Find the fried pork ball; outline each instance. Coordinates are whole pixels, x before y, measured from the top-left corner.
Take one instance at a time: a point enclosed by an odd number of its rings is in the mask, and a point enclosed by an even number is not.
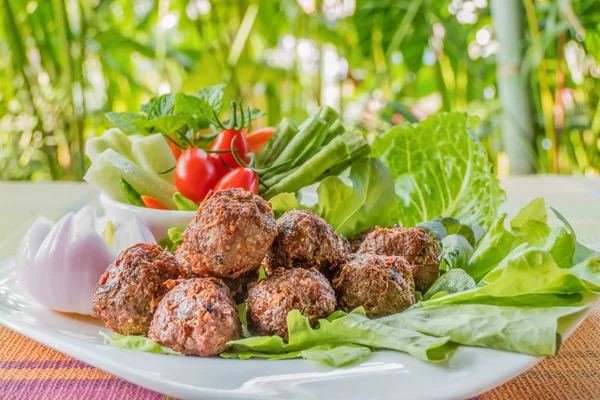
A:
[[[335,310],[336,304],[335,293],[325,276],[314,269],[292,268],[294,269],[279,269],[267,278],[249,285],[248,296],[246,303],[246,314],[249,330],[255,335],[278,335],[287,341],[288,337],[287,322],[287,315],[292,310],[299,310],[309,321],[314,326],[318,319],[327,317]]]
[[[242,331],[240,321],[236,311],[236,306],[228,288],[219,278],[194,278],[193,279],[167,282],[168,286],[176,285],[166,294],[157,307],[150,327],[149,338],[182,354],[206,357],[218,355],[228,349],[227,343],[232,340],[240,339]]]
[[[276,222],[270,204],[255,194],[236,188],[210,193],[200,205],[195,217],[183,234],[183,242],[176,252],[177,259],[183,265],[181,270],[190,271],[200,276],[213,275],[225,278],[236,278],[247,272],[258,269],[277,233]]]
[[[236,304],[244,302],[247,296],[247,287],[249,283],[254,282],[258,279],[258,270],[253,270],[243,274],[238,277],[233,279],[227,278],[220,278],[230,290]],[[189,263],[184,262],[180,263],[181,267],[180,276],[181,279],[190,279],[195,278],[210,277],[210,275],[199,275],[193,272]]]
[[[415,303],[415,290],[411,267],[404,258],[395,256],[384,256],[373,254],[357,254],[349,257],[347,262],[339,268],[333,281],[333,287],[337,295],[339,308],[346,312],[350,312],[359,306],[363,306],[369,318],[376,318],[401,312]]]
[[[427,290],[439,276],[439,256],[440,246],[438,241],[427,233],[424,229],[418,228],[405,228],[401,227],[387,228],[378,228],[370,234],[364,240],[359,250],[359,253],[371,253],[383,255],[404,257],[412,267],[412,271],[415,283],[415,289],[424,294]]]
[[[167,293],[167,289],[163,284],[166,280],[178,278],[179,272],[179,266],[175,257],[169,252],[154,244],[136,244],[122,252],[107,269],[100,279],[93,298],[93,312],[96,317],[102,319],[107,327],[118,333],[125,335],[147,335],[154,311],[162,297]]]
[[[241,303],[245,301],[247,297],[249,284],[257,281],[258,277],[258,271],[250,271],[234,279],[222,278],[222,280],[229,289],[231,293],[233,298],[237,304]]]
[[[277,221],[277,227],[278,233],[265,260],[267,274],[278,268],[315,268],[327,274],[330,267],[343,260],[348,253],[348,247],[346,243],[333,229],[326,221],[310,210],[291,210],[284,213]]]
[[[369,228],[365,230],[350,237],[349,240],[350,249],[351,253],[355,253],[359,251],[361,245],[368,235],[376,229],[374,228]]]

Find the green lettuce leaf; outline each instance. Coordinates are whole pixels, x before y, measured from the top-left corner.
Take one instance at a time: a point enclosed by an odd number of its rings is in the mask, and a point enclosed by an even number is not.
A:
[[[568,221],[558,211],[553,208],[551,208],[556,217],[563,223],[566,229],[573,237],[576,242],[574,255],[573,256],[573,265],[579,264],[591,258],[600,257],[600,252],[593,250],[588,248],[582,244],[576,241],[576,236],[574,230]]]
[[[161,346],[156,342],[143,336],[127,336],[118,334],[114,334],[112,337],[101,331],[99,333],[112,347],[129,350],[160,354],[166,354],[179,355],[181,354],[166,347]]]
[[[513,231],[518,231],[527,223],[531,221],[537,221],[541,223],[547,223],[547,213],[544,198],[537,198],[532,200],[529,204],[519,211],[519,212],[515,217],[510,223],[510,225]]]
[[[479,244],[476,248],[468,264],[462,268],[477,282],[498,265],[521,241],[516,238],[512,233],[506,230],[504,226],[507,215],[503,214],[493,222],[488,232],[484,235]]]
[[[447,271],[454,269],[461,268],[461,269],[467,266],[471,257],[473,254],[473,249],[471,245],[465,237],[459,234],[452,234],[442,238],[442,251],[440,255],[441,262],[440,263],[440,270]]]
[[[434,298],[441,297],[449,294],[461,292],[467,290],[476,289],[476,282],[462,269],[453,269],[446,273],[436,280],[433,284],[423,296],[421,300],[425,301]]]
[[[380,322],[388,326],[413,330],[435,336],[450,337],[452,341],[464,345],[485,347],[541,356],[551,356],[556,354],[561,339],[557,333],[559,327],[558,323],[560,318],[581,311],[584,307],[525,308],[475,304],[462,304],[460,305],[445,305],[422,309],[417,308],[408,310],[402,313],[382,318]]]
[[[430,220],[438,216],[455,217],[463,223],[480,225],[485,228],[489,227],[496,217],[499,206],[503,203],[506,197],[496,177],[491,170],[491,166],[484,148],[476,138],[469,132],[471,120],[464,113],[439,113],[415,125],[393,128],[380,138],[376,139],[372,147],[374,152],[390,169],[395,181],[398,200],[398,209],[401,223],[406,226],[413,226],[420,222]]]
[[[556,263],[561,268],[570,268],[574,265],[592,257],[600,255],[578,243],[573,229],[559,212],[552,209],[559,220],[564,223],[564,227],[551,228],[547,223],[548,217],[544,200],[540,198],[534,200],[524,207],[510,223],[512,231],[506,230],[505,225],[506,214],[502,215],[496,219],[477,247],[470,261],[464,268],[467,273],[477,281],[481,279],[494,268],[509,254],[518,246],[525,244],[529,247],[535,247],[543,249],[549,252]]]
[[[555,261],[550,253],[542,249],[529,247],[525,243],[517,248],[480,281],[477,288],[429,300],[419,303],[418,307],[427,307],[444,304],[462,304],[466,303],[511,306],[547,307],[564,306],[578,306],[586,303],[590,297],[590,285],[600,279],[600,273],[594,263],[585,262],[577,266],[579,272],[576,276],[568,269],[560,268]]]
[[[448,360],[457,347],[445,337],[433,337],[409,330],[392,328],[366,317],[363,309],[360,308],[346,315],[338,313],[332,318],[319,320],[319,327],[313,329],[306,318],[297,310],[292,310],[288,315],[287,319],[289,339],[287,344],[278,336],[251,337],[230,342],[232,347],[229,353],[255,353],[280,354],[302,351],[323,345],[346,345],[350,344],[366,346],[373,349],[387,349],[405,352],[425,361],[434,362],[442,362]]]
[[[368,347],[353,344],[343,345],[326,344],[313,347],[309,349],[277,354],[273,354],[257,352],[225,352],[220,355],[224,358],[246,359],[257,358],[275,360],[299,358],[321,362],[332,367],[343,367],[355,364],[363,361],[371,357],[372,353]]]
[[[349,177],[341,177],[331,176],[324,179],[319,185],[317,191],[318,199],[316,203],[305,200],[305,192],[301,191],[295,194],[289,193],[283,193],[274,197],[270,200],[276,215],[280,215],[284,212],[291,209],[310,209],[329,222],[338,233],[346,236],[350,236],[373,226],[387,226],[392,225],[396,222],[394,186],[392,177],[388,169],[380,160],[373,158],[367,158],[355,162],[351,167]]]

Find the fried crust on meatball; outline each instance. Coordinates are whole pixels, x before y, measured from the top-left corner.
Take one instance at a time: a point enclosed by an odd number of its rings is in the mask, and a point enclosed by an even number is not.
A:
[[[332,284],[338,299],[338,307],[344,311],[349,312],[360,306],[364,307],[368,318],[376,318],[401,312],[415,303],[414,284],[410,266],[404,258],[396,256],[384,256],[373,254],[357,254],[349,257],[347,262],[339,268]]]
[[[405,228],[401,227],[387,228],[378,228],[370,234],[364,240],[359,250],[359,253],[371,253],[383,255],[404,257],[412,267],[412,271],[415,283],[415,289],[424,294],[427,290],[439,276],[439,242],[427,233],[424,229],[418,228]]]
[[[360,247],[368,235],[376,229],[374,228],[369,228],[365,230],[352,236],[348,239],[351,253],[355,253],[359,251]]]
[[[176,285],[163,298],[157,308],[150,327],[149,338],[182,354],[206,357],[218,355],[228,349],[227,342],[241,338],[241,324],[236,311],[236,306],[227,286],[220,280],[216,278],[192,278],[194,279],[166,282],[171,286]]]
[[[249,331],[258,335],[278,335],[287,341],[288,337],[287,322],[287,315],[292,310],[299,310],[309,321],[313,327],[319,318],[325,318],[335,310],[336,304],[335,294],[328,281],[322,273],[314,269],[292,268],[294,269],[279,269],[270,276],[258,282],[249,285],[248,296],[246,303],[246,313]]]
[[[225,278],[236,278],[247,272],[258,269],[277,233],[276,222],[270,204],[255,194],[236,188],[232,188],[221,191],[211,192],[204,201],[200,204],[195,217],[183,234],[183,242],[176,252],[177,257],[182,266],[183,271],[191,271],[200,276],[213,275]]]
[[[163,284],[166,280],[178,278],[179,273],[179,266],[177,261],[171,253],[154,244],[136,244],[122,252],[107,269],[100,279],[93,298],[93,311],[95,316],[103,320],[106,326],[118,333],[126,335],[146,335],[155,309],[162,297],[167,293],[167,289]]]
[[[268,274],[278,268],[315,268],[326,274],[330,267],[343,260],[348,253],[348,247],[345,242],[324,219],[309,210],[291,210],[284,213],[277,221],[277,227],[278,233],[265,260],[265,269]]]
[[[243,274],[238,277],[233,279],[227,278],[220,278],[227,286],[230,290],[236,304],[244,302],[247,296],[248,284],[254,282],[258,279],[258,270],[253,270]],[[210,277],[210,275],[205,275],[205,276],[196,274],[192,271],[189,263],[181,264],[180,262],[181,267],[180,278],[183,279]]]

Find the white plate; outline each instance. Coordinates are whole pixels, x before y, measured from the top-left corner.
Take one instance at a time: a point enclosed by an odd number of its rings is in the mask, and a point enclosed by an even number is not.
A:
[[[115,349],[105,345],[98,332],[106,330],[98,320],[49,311],[27,299],[22,293],[16,280],[13,261],[0,261],[0,323],[35,340],[96,367],[152,390],[180,398],[225,399],[243,398],[278,399],[305,399],[309,398],[344,399],[406,398],[411,399],[461,399],[484,392],[514,377],[540,361],[538,357],[480,348],[460,347],[448,364],[432,365],[402,353],[386,351],[376,352],[371,359],[357,366],[334,369],[310,361],[296,360],[269,361],[265,360],[228,360],[217,358],[183,357],[151,354]],[[571,333],[589,313],[589,309],[571,318],[565,325],[564,337]]]

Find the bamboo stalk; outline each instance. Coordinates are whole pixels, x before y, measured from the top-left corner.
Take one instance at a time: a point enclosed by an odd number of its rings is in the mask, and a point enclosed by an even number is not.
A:
[[[530,105],[530,92],[521,75],[522,53],[522,46],[525,41],[523,27],[521,2],[517,0],[491,0],[491,12],[494,20],[495,34],[501,48],[497,56],[497,78],[499,95],[502,107],[502,128],[504,149],[509,158],[509,173],[514,174],[526,174],[534,172],[534,158],[532,154],[532,149],[535,142],[534,131]]]
[[[550,149],[546,151],[548,158],[548,169],[556,173],[558,172],[557,167],[554,163],[553,152],[558,152],[557,145],[555,142],[553,107],[553,98],[549,87],[546,62],[543,52],[543,46],[534,4],[532,0],[523,0],[530,34],[537,50],[541,52],[540,59],[537,69],[537,79],[540,90],[541,102],[544,125],[545,135],[552,145]]]
[[[7,37],[12,53],[12,60],[16,68],[22,76],[29,102],[36,120],[36,125],[34,129],[42,131],[44,136],[51,135],[43,129],[41,114],[36,104],[32,88],[32,81],[26,70],[26,66],[29,66],[29,61],[25,54],[25,48],[15,21],[14,14],[8,0],[0,0],[3,6],[3,10],[2,14],[5,18],[5,24]],[[57,159],[56,148],[48,146],[44,143],[42,150],[46,156],[52,179],[57,180],[60,176]]]
[[[564,61],[564,50],[566,38],[566,34],[563,30],[558,37],[557,46],[556,61],[557,65],[555,73],[555,106],[554,108],[555,138],[556,149],[554,152],[554,167],[555,171],[560,171],[560,161],[559,152],[561,144],[561,138],[563,131],[565,115],[565,110],[562,95],[562,91],[564,87],[565,79],[565,75],[563,67]]]
[[[389,64],[392,54],[395,50],[399,48],[403,40],[407,34],[417,13],[423,2],[423,0],[412,0],[408,7],[393,36],[387,49],[385,54],[385,58]]]
[[[68,102],[71,108],[70,119],[67,123],[69,130],[69,140],[76,149],[74,160],[74,166],[75,176],[77,180],[82,180],[85,170],[85,162],[83,154],[83,149],[84,143],[83,132],[79,124],[73,92],[73,81],[74,83],[72,51],[69,35],[70,29],[65,6],[64,0],[53,0],[59,44],[61,62],[63,67],[62,76],[66,89]],[[71,147],[71,152],[73,155],[73,150]]]

